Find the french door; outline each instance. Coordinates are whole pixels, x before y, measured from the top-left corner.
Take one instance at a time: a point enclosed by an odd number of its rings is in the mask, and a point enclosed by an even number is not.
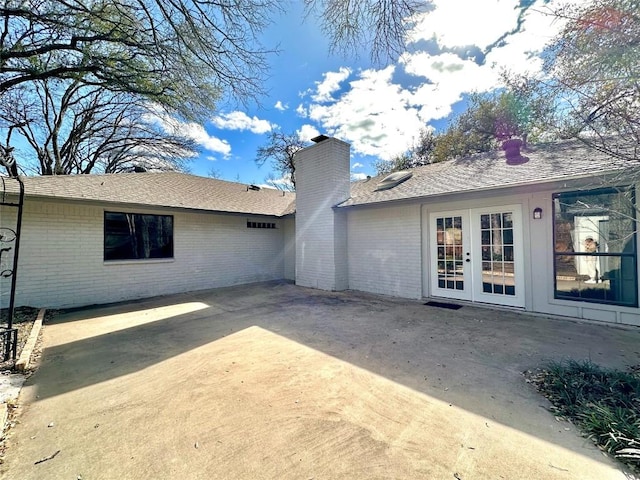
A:
[[[514,306],[524,306],[522,230],[521,208],[518,204],[505,206],[434,213],[430,214],[431,292],[432,296]]]

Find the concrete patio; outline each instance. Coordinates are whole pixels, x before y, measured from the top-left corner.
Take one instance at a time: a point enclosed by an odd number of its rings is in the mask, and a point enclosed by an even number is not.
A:
[[[625,477],[619,465],[606,458],[569,423],[559,421],[547,410],[548,404],[521,375],[548,360],[589,359],[604,366],[621,368],[640,363],[640,330],[576,322],[466,306],[455,311],[404,300],[351,292],[331,293],[272,282],[170,296],[122,304],[64,312],[44,327],[44,349],[40,367],[21,390],[19,423],[10,431],[6,461],[0,470],[6,479],[336,479],[340,478],[509,479],[601,479]]]

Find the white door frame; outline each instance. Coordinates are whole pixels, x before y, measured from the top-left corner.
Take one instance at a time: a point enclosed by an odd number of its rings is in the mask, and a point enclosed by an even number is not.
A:
[[[519,307],[525,307],[524,276],[524,261],[522,207],[517,204],[468,209],[434,212],[429,213],[429,237],[431,296]],[[491,284],[484,281],[495,274],[482,266],[489,266],[490,262],[483,261],[481,214],[511,213],[513,240],[513,272],[505,273],[502,281],[513,289],[513,294],[485,292],[487,288],[491,289]],[[442,258],[438,259],[438,247],[443,248],[442,237],[438,246],[438,233],[435,219],[460,217],[462,224],[461,243],[463,255],[453,259],[453,271],[451,262],[447,263],[443,280]],[[444,249],[453,250],[450,245]],[[445,288],[441,287],[445,279]],[[454,251],[448,252],[456,256]],[[446,288],[447,282],[450,288]]]
[[[469,214],[469,209],[430,213],[429,218],[431,271],[431,292],[432,296],[466,300],[473,300],[471,287],[472,279],[472,274],[470,257],[471,253]],[[442,219],[444,230],[439,232],[436,223],[437,219]],[[447,221],[455,222],[459,220],[461,224],[459,229],[458,226],[443,224]],[[440,249],[440,259],[438,254]]]

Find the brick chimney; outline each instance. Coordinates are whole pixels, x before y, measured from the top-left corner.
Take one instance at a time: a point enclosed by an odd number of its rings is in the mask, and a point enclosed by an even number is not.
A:
[[[296,195],[296,285],[334,291],[348,289],[347,244],[347,228],[346,213],[335,210],[334,206],[346,200],[350,195],[350,145],[342,141],[322,135],[313,139],[316,144],[300,151],[295,155]]]

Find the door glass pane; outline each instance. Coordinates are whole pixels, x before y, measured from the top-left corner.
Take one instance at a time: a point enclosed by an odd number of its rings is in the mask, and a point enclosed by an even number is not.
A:
[[[451,216],[449,217],[440,217],[436,219],[436,242],[438,265],[437,279],[438,288],[456,290],[464,290],[464,262],[463,255],[462,216]]]
[[[482,292],[502,295],[515,296],[516,291],[515,278],[513,235],[513,212],[497,212],[489,214],[481,214],[480,219],[480,236],[482,256]]]
[[[513,229],[511,228],[505,228],[503,232],[503,241],[505,245],[512,245],[513,243]]]
[[[504,261],[508,261],[513,262],[514,260],[514,247],[505,245],[504,248]]]

